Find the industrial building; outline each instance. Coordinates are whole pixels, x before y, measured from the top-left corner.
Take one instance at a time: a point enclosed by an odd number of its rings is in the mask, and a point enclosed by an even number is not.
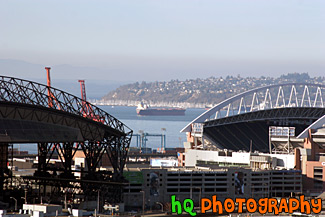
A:
[[[296,163],[296,168],[302,170],[303,178],[303,182],[305,193],[312,196],[317,196],[321,193],[325,191],[325,129],[322,127],[316,127],[313,129],[308,129],[306,132],[306,137],[304,145],[304,148],[297,149],[295,150],[296,160],[295,165]]]
[[[293,154],[279,154],[257,153],[259,152],[254,153],[241,151],[242,152],[222,151],[201,150],[195,149],[189,149],[184,153],[179,154],[178,158],[179,165],[185,166],[208,165],[229,166],[233,167],[236,166],[252,168],[259,169],[273,169],[277,168],[284,169],[294,169],[295,155]]]
[[[285,169],[301,171],[303,178],[303,185],[302,192],[308,196],[317,196],[325,191],[325,116],[324,116],[312,124],[297,136],[295,136],[294,127],[270,127],[269,142],[272,147],[269,153],[242,151],[221,150],[207,145],[195,143],[196,138],[185,143],[185,152],[178,154],[178,164],[183,167],[192,166],[200,166],[239,167],[264,170]]]
[[[179,200],[183,200],[187,198],[191,198],[198,204],[201,197],[211,197],[216,194],[219,201],[228,198],[234,198],[238,197],[247,198],[251,197],[255,198],[270,197],[287,197],[296,195],[302,193],[302,175],[300,170],[254,170],[247,168],[233,168],[227,167],[213,169],[208,167],[161,168],[141,168],[127,168],[124,172],[126,178],[130,180],[130,184],[124,188],[124,201],[126,207],[142,207],[143,199],[147,208],[154,206],[158,203],[166,203],[170,202],[171,195],[175,195]]]

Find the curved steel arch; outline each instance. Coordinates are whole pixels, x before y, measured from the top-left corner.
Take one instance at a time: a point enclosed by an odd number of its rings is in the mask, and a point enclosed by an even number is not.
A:
[[[118,182],[123,182],[123,170],[133,131],[117,119],[101,109],[75,96],[61,90],[54,88],[35,82],[12,77],[0,76],[0,148],[8,149],[8,143],[13,143],[19,141],[23,143],[38,143],[38,169],[35,173],[35,179],[42,180],[46,179],[61,182],[61,177],[57,178],[49,177],[47,164],[49,163],[48,157],[52,156],[53,152],[57,151],[64,166],[64,171],[63,176],[72,182],[76,181],[71,177],[71,162],[76,150],[81,149],[84,153],[88,170],[87,174],[84,178],[84,181],[94,180],[101,181],[102,176],[98,175],[96,169],[103,155],[107,154],[113,168],[114,172],[109,179]],[[27,130],[35,128],[34,134],[45,133],[33,140],[25,135],[32,131],[25,132]],[[113,195],[116,200],[120,201],[121,191]],[[0,192],[2,188],[1,183],[1,173],[3,173],[0,167]],[[61,136],[54,135],[52,138],[50,134],[61,133]],[[11,130],[11,134],[2,131]],[[15,140],[10,136],[15,135]],[[50,133],[45,134],[46,129]]]
[[[278,126],[294,127],[296,134],[300,134],[305,128],[315,122],[320,117],[325,115],[325,108],[315,108],[293,107],[288,108],[283,108],[262,110],[226,117],[204,122],[204,137],[209,140],[222,149],[239,150],[244,150],[249,151],[251,144],[253,150],[264,152],[270,151],[269,134],[270,127]]]
[[[219,103],[215,106],[207,111],[206,111],[199,116],[182,129],[181,132],[190,132],[192,123],[202,123],[206,121],[216,120],[220,118],[228,117],[256,111],[281,108],[304,107],[316,107],[325,108],[322,93],[325,89],[325,85],[305,83],[285,83],[266,86],[252,89],[236,95],[225,100]],[[264,99],[260,103],[258,99],[259,97]],[[315,91],[313,93],[309,90]]]
[[[58,89],[35,82],[12,77],[0,76],[0,101],[18,103],[49,108],[50,109],[62,111],[70,114],[79,116],[88,119],[99,126],[101,128],[105,128],[108,130],[118,131],[121,136],[132,135],[132,130],[114,117],[101,109],[83,100],[78,97]],[[91,113],[87,112],[87,108],[91,108]]]
[[[296,137],[298,138],[306,138],[308,137],[308,133],[309,129],[316,129],[325,127],[325,115],[324,115],[321,117],[316,121],[309,126],[302,132]]]

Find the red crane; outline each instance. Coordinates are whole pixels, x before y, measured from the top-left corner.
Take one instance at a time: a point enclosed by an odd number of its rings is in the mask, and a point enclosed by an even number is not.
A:
[[[47,80],[48,96],[48,106],[49,108],[53,108],[57,107],[57,109],[61,110],[60,104],[56,97],[55,97],[51,91],[51,84],[50,71],[51,67],[45,67],[47,74]],[[53,103],[55,100],[55,104]]]
[[[86,99],[87,101],[86,97],[85,84],[85,80],[78,80],[78,81],[80,84],[81,93],[82,105],[81,112],[82,112],[84,116],[89,117],[93,116],[92,115],[92,110],[89,104],[87,104]]]
[[[78,81],[80,84],[81,92],[81,96],[82,100],[86,101],[87,100],[86,97],[85,84],[85,80],[78,80]]]
[[[51,86],[50,70],[51,68],[49,67],[45,67],[45,68],[47,72],[47,78],[48,94],[48,105],[51,109],[53,106],[53,101],[52,94],[50,90]]]
[[[104,121],[105,119],[100,117],[100,116],[94,114],[93,110],[90,104],[88,103],[87,102],[85,87],[85,80],[78,80],[78,81],[80,84],[81,93],[82,105],[81,112],[82,112],[84,117],[87,117],[96,121],[104,123]]]

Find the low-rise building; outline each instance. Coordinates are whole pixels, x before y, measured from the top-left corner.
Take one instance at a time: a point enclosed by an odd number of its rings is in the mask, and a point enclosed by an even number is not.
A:
[[[180,166],[184,166],[191,167],[198,165],[212,165],[236,167],[248,167],[254,169],[274,169],[278,168],[283,169],[293,169],[295,166],[295,154],[277,154],[244,152],[245,151],[234,152],[227,150],[221,151],[193,149],[186,149],[186,152],[178,154],[178,161]]]
[[[302,192],[302,178],[301,171],[297,170],[254,170],[246,168],[227,167],[214,169],[207,167],[186,167],[182,168],[128,168],[125,172],[126,178],[130,181],[129,185],[124,188],[124,199],[126,207],[142,207],[143,199],[146,206],[154,206],[157,202],[162,203],[169,203],[172,195],[176,195],[179,200],[183,200],[187,198],[192,198],[198,204],[201,197],[211,197],[216,194],[219,201],[228,198],[234,198],[238,197],[247,198],[251,197],[255,198],[270,197],[288,197]]]
[[[312,196],[316,196],[325,191],[325,128],[320,128],[318,129],[309,129],[308,135],[305,139],[304,147],[299,149],[295,149],[295,162],[296,168],[302,170],[303,177],[304,193]]]

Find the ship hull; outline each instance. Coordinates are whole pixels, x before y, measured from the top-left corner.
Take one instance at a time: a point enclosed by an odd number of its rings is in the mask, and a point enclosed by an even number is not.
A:
[[[185,109],[137,109],[137,114],[143,116],[184,116],[185,114]]]

